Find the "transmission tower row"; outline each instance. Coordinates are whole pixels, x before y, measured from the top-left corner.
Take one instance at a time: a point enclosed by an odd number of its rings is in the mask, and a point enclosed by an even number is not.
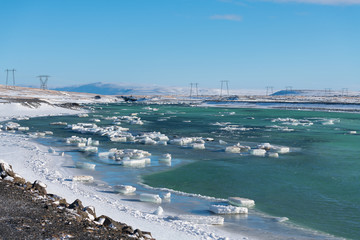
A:
[[[7,84],[9,84],[9,72],[12,72],[12,80],[13,84],[12,85],[15,89],[15,71],[17,70],[13,69],[7,69],[5,70],[6,72],[6,88],[11,87]]]
[[[5,70],[6,74],[6,88],[10,88],[11,87],[15,88],[16,83],[15,80],[15,69],[7,69]],[[37,77],[40,79],[40,89],[46,90],[48,88],[47,86],[48,78],[51,76],[45,75],[41,75]],[[9,75],[12,75],[12,86],[9,85]]]
[[[37,77],[40,79],[40,89],[46,90],[48,88],[47,86],[48,78],[51,76],[45,75],[41,75]]]
[[[267,86],[266,89],[266,95],[268,96],[272,94],[273,94],[273,87],[271,86]]]
[[[228,97],[229,95],[229,84],[228,86],[229,81],[227,80],[221,80],[221,86],[220,97],[222,97],[223,87],[224,86],[226,86],[227,94]]]
[[[196,96],[198,97],[198,83],[190,83],[190,99],[192,97],[193,91],[193,87],[195,87],[195,90],[194,88]]]

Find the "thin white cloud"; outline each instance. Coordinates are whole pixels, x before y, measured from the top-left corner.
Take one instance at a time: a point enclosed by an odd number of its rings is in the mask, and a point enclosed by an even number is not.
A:
[[[300,3],[312,4],[329,5],[360,5],[360,0],[262,0],[269,2],[269,1],[273,2],[284,3],[289,3],[293,2]]]
[[[247,4],[246,5],[244,1],[230,0],[217,0],[220,2],[229,3],[241,6],[246,6]]]
[[[246,5],[246,2],[259,1],[268,2],[287,3],[301,3],[310,4],[329,5],[360,5],[360,0],[246,0],[242,1],[234,0],[217,0],[220,2],[229,3],[239,5]]]
[[[242,21],[242,16],[233,14],[230,14],[226,15],[214,15],[210,17],[210,19],[217,20],[221,20],[236,21]]]

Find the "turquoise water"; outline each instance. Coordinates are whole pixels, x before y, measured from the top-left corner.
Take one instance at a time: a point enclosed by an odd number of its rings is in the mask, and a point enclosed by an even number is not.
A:
[[[137,112],[145,124],[141,126],[121,124],[125,127],[130,127],[132,133],[159,131],[171,137],[177,136],[181,137],[196,136],[215,138],[214,142],[206,143],[207,150],[194,150],[171,145],[165,146],[149,146],[125,143],[111,143],[105,137],[91,136],[102,141],[101,147],[104,151],[112,147],[123,148],[140,148],[151,152],[154,158],[164,152],[171,153],[174,159],[172,168],[153,161],[153,168],[139,170],[146,184],[156,187],[164,187],[189,193],[193,193],[220,198],[238,196],[254,199],[256,203],[255,209],[274,216],[286,216],[295,224],[308,228],[325,232],[341,237],[356,239],[360,238],[360,135],[351,135],[347,133],[351,130],[360,132],[360,118],[358,114],[346,113],[297,111],[267,109],[234,109],[175,106],[152,106],[160,109],[156,111],[145,110],[143,105],[108,105],[96,109],[94,114],[100,114],[104,116],[119,116]],[[276,145],[291,147],[291,153],[281,154],[279,158],[256,157],[246,154],[237,154],[225,153],[223,148],[238,143],[253,146],[266,142]],[[77,135],[61,126],[49,126],[49,122],[64,121],[69,123],[88,122],[92,115],[88,118],[80,118],[67,116],[61,117],[42,118],[41,120],[20,121],[23,126],[30,126],[33,131],[52,130],[56,138],[60,138]],[[108,166],[98,163],[104,179],[111,183],[115,183],[114,176],[118,173]],[[305,123],[313,123],[309,126],[297,126],[289,125],[285,122],[272,122],[277,118],[290,118],[300,120]],[[239,130],[229,131],[221,128],[231,125]],[[98,125],[110,125],[111,121],[102,120]],[[225,145],[218,144],[220,139],[229,143]],[[129,168],[128,177],[136,170]],[[89,157],[88,161],[97,161],[96,157]],[[328,120],[332,120],[334,124],[326,124]],[[286,127],[294,131],[287,131]]]

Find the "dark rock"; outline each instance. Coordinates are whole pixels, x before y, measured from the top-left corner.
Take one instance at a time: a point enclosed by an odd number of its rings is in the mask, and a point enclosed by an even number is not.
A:
[[[79,210],[83,210],[84,208],[83,204],[82,204],[81,200],[77,199],[67,207],[70,209]]]
[[[134,233],[138,238],[143,239],[153,239],[153,238],[150,232],[141,231],[140,229],[136,229],[134,232]]]
[[[0,165],[0,167],[1,177],[4,178],[7,176],[14,177],[15,175],[14,170],[13,172],[12,166],[5,162],[1,162]]]
[[[0,177],[3,179],[7,177],[8,175],[5,171],[1,171],[0,173]]]
[[[83,211],[87,213],[89,213],[87,214],[92,216],[93,217],[88,217],[92,220],[96,219],[96,217],[95,208],[91,206],[88,206],[84,208]]]
[[[15,176],[14,179],[14,183],[15,185],[19,185],[22,186],[26,184],[26,180],[24,178],[17,176]]]
[[[128,225],[124,226],[122,229],[122,232],[126,234],[134,234],[134,231],[132,227],[130,226],[126,226]]]
[[[33,189],[38,191],[40,195],[46,195],[47,193],[46,188],[46,184],[45,184],[38,180],[37,180],[33,183],[32,188]]]
[[[110,218],[104,215],[99,216],[101,217],[95,218],[95,221],[102,225],[106,227],[109,227],[113,222],[114,221]]]
[[[61,206],[66,207],[70,206],[69,205],[66,200],[66,199],[63,198],[59,200],[60,207]]]
[[[30,190],[31,189],[33,184],[30,182],[26,182],[25,186],[25,190]]]

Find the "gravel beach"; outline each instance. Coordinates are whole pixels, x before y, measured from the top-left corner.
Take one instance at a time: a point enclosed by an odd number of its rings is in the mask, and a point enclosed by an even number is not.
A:
[[[76,200],[71,204],[67,203],[66,200],[55,195],[46,193],[46,189],[39,187],[36,183],[25,182],[25,180],[19,177],[12,177],[2,171],[2,177],[5,178],[0,180],[0,211],[1,215],[0,220],[0,230],[1,234],[0,239],[100,239],[152,239],[151,234],[143,232],[137,229],[133,230],[131,226],[115,221],[105,216],[96,217],[94,212],[86,210],[94,208],[82,206],[81,200]],[[93,220],[89,219],[93,216]]]

